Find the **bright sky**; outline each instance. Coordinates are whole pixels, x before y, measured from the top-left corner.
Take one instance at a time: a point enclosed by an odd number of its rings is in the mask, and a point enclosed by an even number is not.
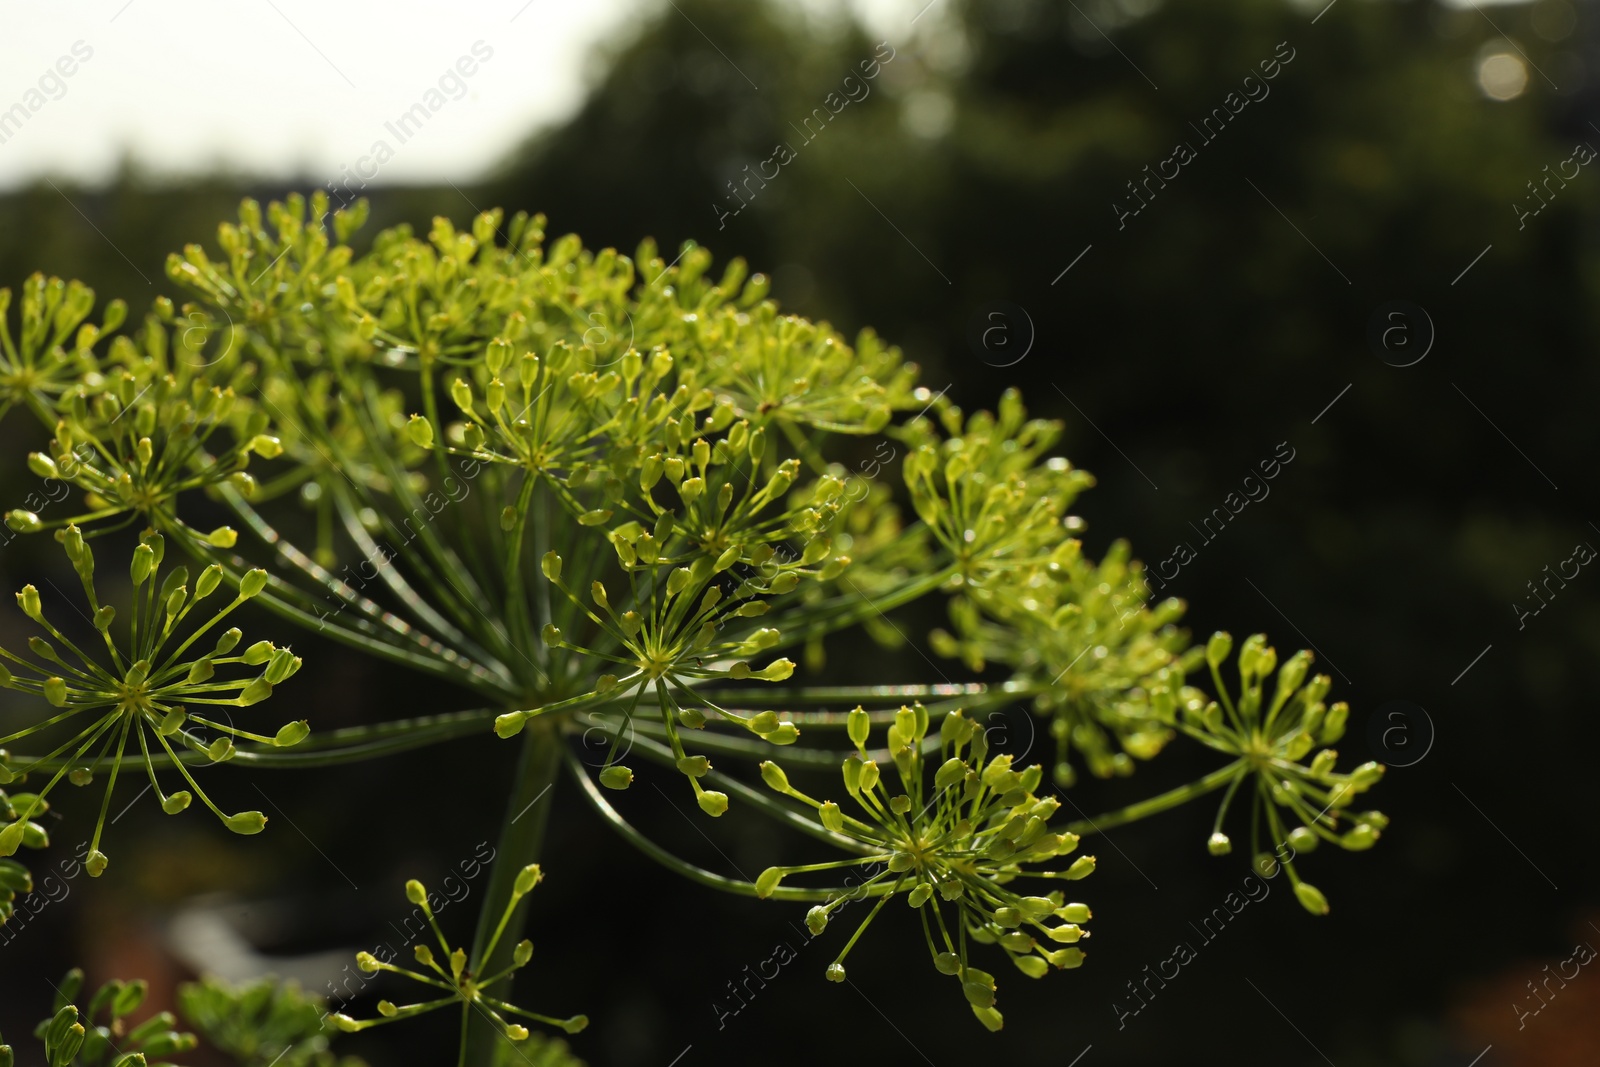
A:
[[[68,4],[43,0],[12,0],[0,40],[0,190],[48,176],[94,181],[107,178],[126,154],[157,175],[221,169],[252,175],[330,180],[386,139],[395,153],[381,168],[382,181],[472,177],[533,129],[569,114],[581,102],[584,70],[595,48],[649,8],[642,0],[396,0],[328,3],[311,0],[95,0]],[[419,103],[435,106],[403,145],[385,126]]]
[[[0,37],[0,192],[47,177],[94,183],[108,179],[125,156],[160,177],[219,171],[324,184],[358,169],[380,183],[477,177],[531,131],[569,116],[579,105],[595,51],[665,6],[660,0],[284,0],[88,0],[11,0]],[[856,0],[871,15],[900,14],[918,0]],[[373,149],[381,139],[393,153],[380,163]],[[406,128],[398,120],[420,103],[422,110]],[[801,0],[825,8],[830,0]]]

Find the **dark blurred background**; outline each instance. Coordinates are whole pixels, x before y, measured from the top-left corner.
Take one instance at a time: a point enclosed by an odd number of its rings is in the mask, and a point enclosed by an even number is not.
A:
[[[1112,833],[1082,894],[1096,910],[1086,966],[1036,982],[998,970],[1006,1031],[988,1036],[925,957],[913,917],[890,908],[850,959],[851,987],[821,980],[848,922],[802,949],[801,908],[724,898],[681,882],[618,843],[563,786],[531,933],[538,947],[520,1002],[596,1020],[572,1045],[595,1065],[885,1063],[1574,1065],[1600,1062],[1600,975],[1539,986],[1581,942],[1600,943],[1594,834],[1596,716],[1583,686],[1600,649],[1599,579],[1587,568],[1537,601],[1529,587],[1600,535],[1594,496],[1599,177],[1576,146],[1600,144],[1600,11],[1570,0],[1474,8],[1406,0],[1067,0],[947,0],[918,24],[872,33],[845,17],[773,2],[678,0],[643,12],[601,58],[586,101],[570,121],[531,137],[484,182],[373,188],[370,229],[495,206],[546,212],[552,233],[578,232],[591,247],[692,239],[771,274],[782,306],[853,331],[869,323],[922,365],[925,383],[975,410],[1016,385],[1034,413],[1065,420],[1065,452],[1100,479],[1081,505],[1093,551],[1124,535],[1153,564],[1187,543],[1195,554],[1171,581],[1195,633],[1268,631],[1282,653],[1312,645],[1353,710],[1343,754],[1398,762],[1373,797],[1395,822],[1371,853],[1309,856],[1303,870],[1333,901],[1330,916],[1312,920],[1279,883],[1119,1029],[1128,984],[1166,957],[1247,873],[1244,857],[1209,858],[1210,802]],[[83,879],[0,950],[0,1030],[15,1038],[49,1007],[38,976],[81,961],[100,977],[147,973],[160,993],[189,973],[171,949],[170,921],[200,898],[251,902],[242,925],[258,951],[286,956],[374,945],[404,913],[403,878],[442,876],[496,835],[508,747],[484,737],[348,770],[255,777],[212,771],[219,793],[286,819],[246,842],[195,816],[168,821],[141,804],[116,827],[115,878]],[[43,183],[0,198],[0,279],[13,286],[34,269],[77,278],[138,305],[162,291],[165,253],[211,236],[242,195],[280,197],[287,189],[222,179],[162,186],[129,169],[109,188]],[[255,629],[293,642],[308,664],[294,684],[317,726],[433,711],[456,698],[260,619]],[[717,823],[722,858],[652,791],[628,809],[684,855],[754,873],[784,853],[765,823]],[[1071,796],[1090,815],[1203,773],[1212,764],[1179,743],[1129,781],[1082,783]],[[376,1064],[445,1062],[454,1018],[342,1042]],[[840,646],[829,663],[832,678],[940,681],[914,652],[893,660]],[[1195,527],[1286,441],[1295,458],[1213,541]],[[785,940],[800,956],[734,1016],[728,989]],[[889,56],[863,98],[801,127],[864,61]],[[70,853],[93,801],[84,795],[51,851],[34,857],[36,872]],[[15,588],[41,551],[13,544],[0,553],[0,575]],[[19,462],[4,470],[0,504],[16,507],[30,477]],[[1211,140],[1195,127],[1249,91],[1252,99]],[[744,183],[782,143],[792,156],[769,181]],[[12,457],[31,428],[12,418],[0,433]],[[442,920],[468,937],[471,906]],[[1175,144],[1194,153],[1172,178]],[[925,635],[937,614],[905,615]]]

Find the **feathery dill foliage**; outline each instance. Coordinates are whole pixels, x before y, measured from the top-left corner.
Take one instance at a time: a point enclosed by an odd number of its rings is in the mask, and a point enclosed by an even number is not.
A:
[[[510,977],[525,961],[526,885],[549,802],[530,807],[564,766],[620,836],[685,877],[728,892],[814,904],[807,921],[818,932],[846,898],[876,901],[826,975],[842,980],[844,957],[891,896],[918,908],[935,968],[957,978],[979,1021],[998,1029],[994,976],[968,963],[969,947],[997,945],[1026,977],[1079,965],[1087,909],[1048,884],[1089,874],[1093,857],[1070,857],[1082,836],[1227,789],[1210,849],[1227,851],[1221,820],[1246,778],[1258,787],[1252,848],[1371,845],[1384,817],[1345,811],[1382,768],[1335,774],[1331,749],[1345,714],[1303,652],[1284,662],[1270,703],[1260,689],[1277,660],[1260,636],[1242,645],[1237,701],[1216,673],[1230,639],[1192,648],[1177,599],[1150,605],[1142,568],[1122,541],[1097,560],[1085,554],[1071,505],[1094,480],[1052,451],[1062,431],[1007,392],[994,412],[964,413],[869,329],[850,342],[829,326],[782,313],[739,259],[712,274],[709,253],[688,243],[669,261],[647,240],[631,256],[545,236],[543,217],[483,212],[463,231],[441,217],[423,237],[400,225],[352,249],[367,204],[332,213],[322,194],[263,208],[248,200],[211,253],[192,245],[168,263],[187,303],[162,298],[130,329],[120,302],[88,324],[95,296],[81,285],[36,277],[22,287],[17,331],[0,290],[0,411],[38,420],[31,472],[75,491],[5,517],[15,533],[54,532],[80,576],[105,653],[91,656],[48,621],[32,585],[18,602],[47,635],[30,641],[31,660],[5,651],[3,685],[35,701],[0,762],[6,782],[50,775],[40,792],[8,796],[2,851],[44,844],[34,817],[62,776],[81,785],[111,766],[90,869],[105,869],[98,837],[124,752],[135,743],[148,772],[174,766],[209,806],[188,768],[197,763],[336,765],[471,734],[517,740],[522,757],[472,948],[445,948],[449,966],[404,974],[449,995],[403,1008],[382,1001],[379,1022],[461,1004],[463,1062],[485,1063],[528,1032],[501,1013],[574,1028],[509,1006]],[[205,704],[254,705],[300,665],[287,649],[209,631],[246,600],[295,626],[456,686],[472,710],[381,721],[323,737],[294,722],[269,736],[205,714]],[[849,857],[775,867],[749,883],[672,856],[618,808],[650,816],[651,799],[628,795],[637,767],[710,815],[767,816]],[[983,678],[967,685],[801,685],[824,667],[827,637],[850,632],[892,649],[914,639],[889,613],[933,596],[951,619],[925,643]],[[1231,758],[1212,775],[1099,818],[1051,828],[1059,789],[1130,772],[1182,737]],[[1028,706],[1048,722],[1057,747],[1051,771],[994,751],[973,717],[1007,705]],[[135,536],[125,644],[110,638],[115,609],[95,598],[92,539]],[[805,780],[842,762],[850,809],[825,799]],[[781,881],[850,866],[868,875],[853,889]],[[887,444],[894,461],[869,477],[859,457]],[[1327,902],[1290,867],[1301,903],[1319,913]],[[168,547],[198,568],[192,589],[186,567],[156,575]],[[225,606],[199,627],[187,620],[206,596]],[[262,829],[258,813],[222,817],[241,833]],[[8,892],[25,891],[25,869],[0,873]],[[1217,699],[1192,674],[1209,660]],[[191,797],[156,791],[169,812]],[[404,970],[363,956],[368,972]]]

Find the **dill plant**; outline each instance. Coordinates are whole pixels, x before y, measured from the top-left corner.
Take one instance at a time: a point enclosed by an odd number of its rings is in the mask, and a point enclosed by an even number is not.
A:
[[[17,329],[0,289],[0,410],[39,424],[30,471],[76,489],[72,504],[5,515],[13,532],[53,534],[77,570],[106,654],[92,657],[48,621],[37,589],[19,592],[21,611],[43,629],[27,656],[0,650],[24,725],[5,734],[0,779],[48,784],[4,797],[0,854],[48,844],[37,816],[60,781],[107,780],[89,873],[107,869],[99,837],[124,756],[134,751],[151,780],[200,764],[334,766],[470,735],[520,750],[492,873],[471,947],[416,948],[420,972],[362,954],[364,972],[399,972],[443,995],[403,1007],[381,1000],[378,1019],[331,1018],[348,1031],[459,1005],[462,1063],[486,1064],[534,1025],[577,1031],[587,1019],[533,1014],[512,1003],[511,974],[528,962],[527,893],[558,857],[539,856],[548,813],[575,795],[656,862],[709,888],[810,908],[805,922],[819,933],[847,897],[872,904],[825,974],[842,982],[845,958],[892,899],[919,910],[931,966],[955,978],[979,1023],[999,1030],[997,962],[1035,979],[1083,964],[1091,908],[1064,893],[1095,868],[1080,839],[1221,791],[1210,852],[1229,853],[1229,807],[1247,797],[1253,863],[1283,863],[1307,911],[1329,907],[1292,861],[1320,841],[1357,851],[1378,839],[1384,816],[1349,810],[1383,768],[1333,769],[1347,711],[1301,651],[1280,664],[1263,636],[1190,645],[1177,599],[1152,604],[1141,566],[1121,541],[1099,560],[1085,556],[1072,503],[1094,480],[1054,452],[1061,426],[1029,416],[1014,390],[991,412],[968,413],[918,383],[918,369],[868,329],[850,342],[828,325],[781,313],[739,259],[713,275],[709,253],[689,243],[669,263],[648,240],[632,256],[545,237],[543,217],[483,212],[464,231],[440,217],[424,237],[401,225],[352,250],[367,204],[333,212],[322,194],[261,207],[248,199],[210,253],[191,245],[167,265],[184,303],[162,298],[130,329],[120,302],[89,322],[95,296],[80,284],[34,276],[22,286]],[[289,649],[211,631],[245,600],[276,615],[285,638],[302,629],[453,686],[470,709],[386,719],[321,735],[301,721],[245,728],[205,715],[206,704],[255,709],[300,666]],[[670,777],[706,818],[769,818],[833,859],[774,866],[751,883],[677,858],[622,815],[616,799],[645,763]],[[831,636],[850,633],[892,648],[909,642],[981,673],[975,684],[809,686]],[[1177,739],[1215,751],[1222,765],[1199,780],[1091,820],[1059,821],[1057,793],[1091,777],[1125,776]],[[1048,723],[1057,748],[1049,768],[991,751],[977,716],[1023,704]],[[117,609],[96,600],[91,544],[122,529],[133,536],[128,644],[108,636]],[[929,597],[945,604],[949,628],[908,636],[889,613]],[[875,478],[848,464],[865,443],[888,443],[899,464]],[[25,867],[5,859],[0,914],[28,887]],[[258,832],[262,815],[220,813],[231,831]],[[191,613],[207,595],[226,605],[189,633]],[[156,788],[164,810],[181,811],[192,792]],[[599,736],[605,757],[592,767],[574,749]],[[578,786],[533,805],[566,773]],[[156,582],[166,555],[189,560]]]

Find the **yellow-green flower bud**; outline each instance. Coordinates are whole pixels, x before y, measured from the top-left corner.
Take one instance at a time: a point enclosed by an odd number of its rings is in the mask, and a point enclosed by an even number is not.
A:
[[[725,813],[728,808],[728,798],[724,793],[717,791],[701,791],[697,798],[698,805],[705,813],[713,817],[718,817]]]
[[[1081,879],[1094,871],[1096,862],[1095,857],[1086,855],[1078,858],[1065,872],[1064,877],[1070,880]]]
[[[781,881],[785,872],[781,867],[769,867],[762,872],[755,881],[756,896],[761,899],[768,898]]]
[[[259,595],[268,583],[268,574],[266,570],[257,567],[246,573],[240,581],[239,594],[241,599],[249,599]]]
[[[841,963],[835,962],[829,965],[826,969],[825,974],[826,979],[831,982],[840,983],[844,982],[846,978],[846,974],[844,966]]]
[[[1297,882],[1294,886],[1295,895],[1304,908],[1313,915],[1326,915],[1330,910],[1329,905],[1323,893],[1310,883],[1302,882]]]
[[[273,743],[275,747],[290,747],[304,740],[310,733],[308,722],[303,720],[288,723],[279,729],[274,737]]]
[[[1216,856],[1226,855],[1231,852],[1231,840],[1226,834],[1219,832],[1214,832],[1208,840],[1207,847],[1211,855]]]
[[[772,789],[781,793],[785,793],[790,789],[790,784],[785,773],[781,767],[772,761],[763,761],[758,767],[765,783]]]
[[[628,788],[632,780],[632,772],[628,767],[620,765],[611,765],[600,772],[599,779],[602,786],[615,790],[622,790]]]
[[[418,447],[425,449],[432,449],[435,439],[433,427],[429,420],[424,416],[412,414],[406,427],[408,436],[412,443]]]
[[[514,887],[514,892],[518,897],[527,895],[542,881],[543,877],[542,867],[538,864],[530,864],[519,870]]]
[[[238,813],[227,817],[223,820],[226,827],[235,834],[250,835],[260,833],[264,828],[268,819],[259,811],[250,810]]]

